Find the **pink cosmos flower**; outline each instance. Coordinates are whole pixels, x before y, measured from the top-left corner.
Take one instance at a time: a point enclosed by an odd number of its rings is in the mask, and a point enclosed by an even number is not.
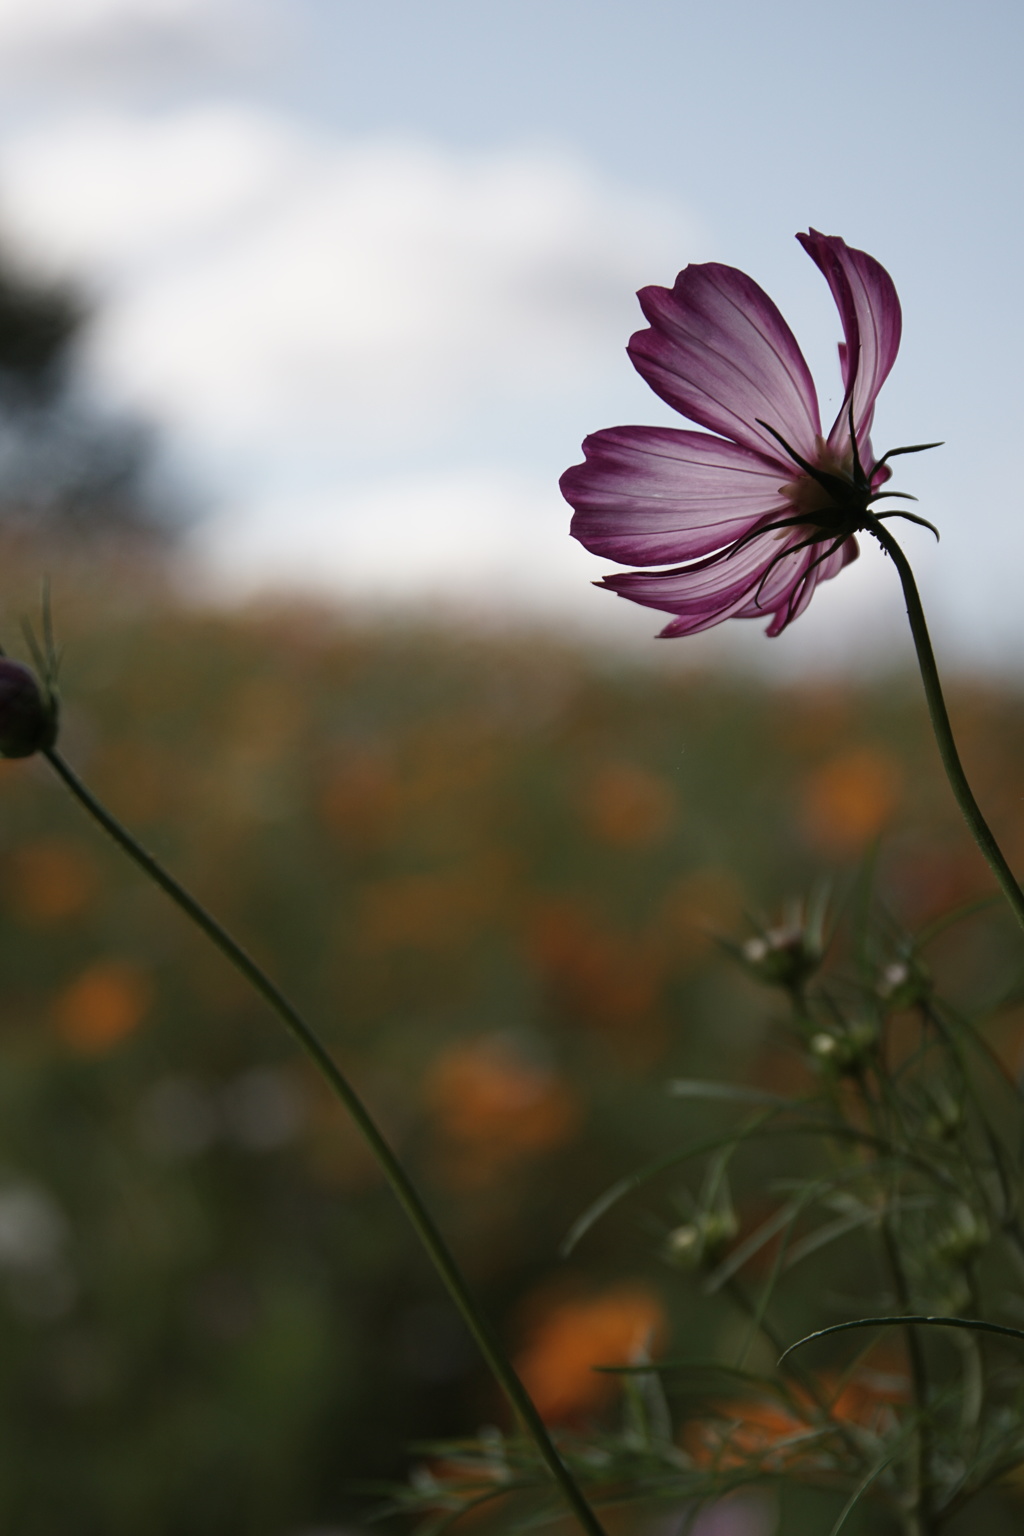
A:
[[[627,349],[636,369],[662,399],[706,431],[627,426],[597,432],[583,442],[585,461],[563,474],[560,489],[575,511],[570,531],[588,550],[623,563],[672,568],[613,575],[598,583],[633,601],[676,615],[661,633],[666,637],[695,633],[729,618],[771,617],[766,633],[774,637],[805,610],[818,583],[834,576],[859,553],[855,533],[876,523],[872,504],[891,475],[886,459],[916,448],[894,449],[876,462],[869,439],[876,397],[896,358],[901,334],[901,310],[893,282],[877,260],[813,229],[797,238],[825,276],[839,311],[845,338],[839,349],[845,400],[826,438],[822,433],[817,395],[806,361],[779,310],[757,284],[739,270],[716,263],[689,265],[671,288],[647,287],[637,295],[650,328],[634,334]]]

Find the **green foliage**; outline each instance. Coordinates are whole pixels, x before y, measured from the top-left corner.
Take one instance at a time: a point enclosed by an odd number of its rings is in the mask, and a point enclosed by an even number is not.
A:
[[[1024,1105],[1018,1085],[975,1021],[940,997],[930,979],[926,949],[952,930],[950,921],[929,925],[922,943],[892,923],[864,920],[863,908],[845,947],[829,956],[791,923],[784,942],[792,952],[817,955],[813,987],[804,965],[762,968],[760,977],[789,994],[790,1019],[778,1029],[777,1048],[802,1059],[806,1091],[786,1098],[753,1088],[690,1080],[669,1084],[675,1096],[722,1113],[731,1103],[758,1105],[730,1132],[697,1141],[614,1185],[573,1228],[573,1248],[616,1205],[643,1187],[649,1202],[661,1185],[661,1204],[648,1212],[686,1210],[685,1225],[668,1227],[660,1249],[667,1265],[689,1278],[691,1297],[719,1298],[747,1328],[713,1330],[721,1353],[694,1358],[636,1356],[619,1370],[626,1386],[623,1427],[564,1445],[593,1503],[611,1507],[625,1500],[639,1512],[658,1498],[695,1517],[744,1485],[820,1487],[842,1497],[829,1536],[836,1536],[865,1501],[875,1519],[910,1536],[939,1536],[989,1488],[1018,1473],[1024,1457],[1024,1339],[1018,1297],[1024,1262],[1020,1172]],[[504,1474],[479,1455],[450,1463],[439,1447],[439,1466],[475,1467],[475,1480],[412,1485],[403,1504],[452,1513],[478,1497],[481,1483],[502,1491]],[[515,1494],[529,1483],[520,1465],[504,1499],[510,1528],[524,1525]],[[679,1404],[675,1416],[651,1389],[661,1386]],[[684,1175],[704,1166],[697,1188]],[[736,946],[736,959],[750,968],[751,956]],[[537,1467],[533,1484],[538,1493],[547,1482]]]
[[[941,933],[925,952],[902,937],[987,888],[987,875],[958,829],[919,713],[900,687],[772,690],[745,680],[655,671],[545,642],[423,630],[356,631],[318,613],[205,614],[179,611],[152,588],[79,588],[70,609],[58,583],[66,753],[100,794],[252,948],[318,1023],[416,1173],[473,1282],[574,1456],[626,1500],[708,1485],[676,1423],[761,1391],[775,1357],[730,1298],[743,1285],[788,1343],[879,1293],[872,1180],[893,1180],[926,1278],[984,1272],[1004,1234],[995,1208],[973,1227],[917,1173],[904,1174],[894,1130],[850,1121],[823,1171],[819,1140],[860,1071],[879,1051],[883,1020],[950,996],[941,1027],[964,1056],[964,1082],[980,1071],[963,1017],[972,997],[993,1011],[1017,983],[1015,934],[988,913]],[[287,1536],[351,1523],[379,1501],[366,1485],[402,1484],[411,1440],[443,1444],[503,1412],[395,1206],[340,1115],[261,1007],[80,817],[38,763],[0,763],[0,1414],[0,1526],[33,1536]],[[715,939],[742,932],[743,914],[834,874],[842,891],[880,833],[879,877],[900,921],[822,976],[816,965],[829,932],[806,927],[793,966],[793,911],[749,923],[743,966],[730,966]],[[988,802],[1014,813],[1024,711],[1015,697],[974,690],[962,705]],[[911,1152],[948,1170],[980,1133],[974,1104],[956,1076],[920,1087]],[[653,1357],[717,1362],[715,1378],[665,1375],[671,1421],[650,1377],[591,1371],[628,1363],[645,1341]],[[774,946],[789,959],[769,977],[814,998],[804,1034],[782,1035],[759,968]],[[531,1459],[504,1436],[461,1449],[468,1480],[500,1455],[529,1483]],[[625,1189],[564,1260],[558,1246],[576,1217],[619,1178]],[[985,1038],[1015,1066],[1020,1019],[1012,996]],[[835,1520],[854,1476],[830,1430],[814,1454],[838,1460],[828,1521]],[[979,1452],[998,1465],[1001,1430],[988,1426]],[[926,1349],[960,1363],[959,1343],[936,1339]],[[876,1475],[881,1495],[902,1472],[899,1457]],[[745,1486],[748,1468],[717,1468],[716,1477]],[[417,1458],[443,1483],[438,1450]],[[742,1378],[720,1373],[747,1349]]]

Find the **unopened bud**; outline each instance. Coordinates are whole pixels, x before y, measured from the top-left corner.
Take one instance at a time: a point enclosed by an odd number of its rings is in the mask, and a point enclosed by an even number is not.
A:
[[[943,1093],[934,1095],[932,1111],[926,1119],[925,1126],[927,1134],[939,1140],[949,1140],[954,1138],[965,1124],[965,1113],[963,1105],[947,1094]]]
[[[861,1066],[876,1043],[877,1031],[869,1021],[859,1021],[842,1030],[817,1032],[808,1040],[808,1047],[812,1055],[823,1065],[827,1065],[840,1072],[854,1072]]]
[[[799,986],[818,969],[822,957],[818,947],[798,925],[768,929],[762,934],[748,939],[741,947],[740,952],[747,965],[763,981],[788,988]]]
[[[731,1208],[724,1208],[706,1214],[703,1218],[704,1244],[705,1257],[715,1258],[735,1240],[738,1230],[738,1224],[735,1214]]]
[[[713,1263],[734,1240],[738,1230],[738,1223],[731,1208],[699,1213],[693,1221],[675,1228],[666,1238],[665,1253],[669,1261],[684,1269],[692,1270]]]
[[[926,998],[930,989],[930,978],[920,962],[915,959],[911,961],[900,960],[887,964],[881,971],[876,986],[877,995],[886,1002],[890,1009],[899,1010],[910,1008]]]
[[[970,1264],[986,1246],[991,1236],[986,1221],[965,1205],[959,1205],[955,1212],[953,1222],[939,1233],[934,1245],[935,1254],[947,1263],[958,1267]]]
[[[5,657],[0,657],[0,756],[7,758],[26,758],[53,745],[57,729],[57,712],[54,699],[45,695],[32,671],[23,664]]]
[[[955,1271],[946,1271],[945,1284],[932,1293],[934,1298],[931,1305],[936,1313],[948,1315],[962,1314],[968,1307],[971,1297],[971,1290],[963,1273]]]
[[[672,1262],[685,1269],[695,1268],[700,1262],[703,1250],[702,1235],[695,1223],[687,1223],[672,1230],[666,1239],[665,1248],[666,1257]]]

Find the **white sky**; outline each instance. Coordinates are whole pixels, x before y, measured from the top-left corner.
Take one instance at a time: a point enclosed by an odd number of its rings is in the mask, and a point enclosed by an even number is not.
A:
[[[609,424],[673,419],[633,374],[622,348],[639,320],[632,291],[645,282],[669,283],[687,260],[715,258],[746,268],[777,300],[805,345],[826,403],[835,399],[837,322],[823,281],[791,237],[810,223],[870,250],[892,271],[905,306],[904,352],[883,395],[875,438],[880,446],[944,437],[948,446],[900,472],[944,533],[939,551],[910,532],[936,628],[952,660],[1012,664],[1024,651],[1024,500],[1018,472],[1024,318],[1016,295],[1024,248],[1020,185],[1022,29],[1019,6],[868,0],[857,7],[800,0],[703,6],[671,0],[29,0],[0,0],[0,227],[30,261],[84,280],[100,305],[87,363],[91,388],[154,419],[213,509],[193,544],[210,581],[232,591],[281,580],[362,600],[456,600],[483,615],[552,614],[625,638],[652,634],[658,618],[588,586],[607,567],[572,544],[555,482],[587,431]],[[788,668],[903,645],[893,573],[874,557],[819,591],[810,612],[783,641],[764,642],[756,625],[730,625],[712,641]],[[708,641],[676,642],[704,656]]]

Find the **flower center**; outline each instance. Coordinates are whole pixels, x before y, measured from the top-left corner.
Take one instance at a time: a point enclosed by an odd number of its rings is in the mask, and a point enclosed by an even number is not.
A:
[[[859,483],[852,448],[840,456],[819,436],[813,467],[821,478],[803,474],[778,488],[804,522],[834,536],[855,532],[862,526],[864,515],[869,506],[870,486]]]

